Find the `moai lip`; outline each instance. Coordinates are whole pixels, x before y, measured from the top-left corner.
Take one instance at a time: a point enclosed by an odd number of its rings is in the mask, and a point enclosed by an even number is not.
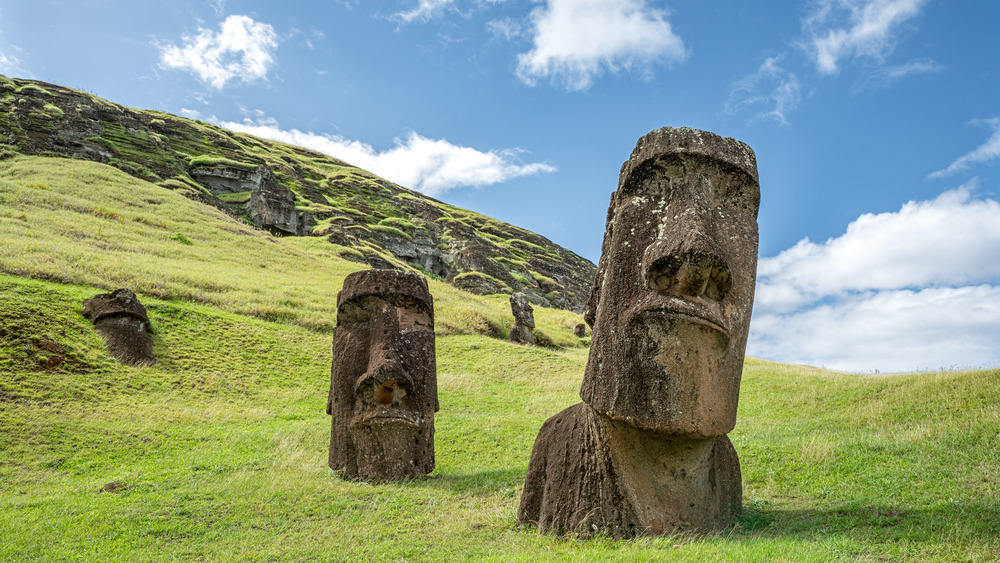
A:
[[[332,415],[329,465],[351,479],[392,480],[416,477],[429,473],[434,467],[434,414],[438,409],[433,304],[425,278],[417,274],[396,270],[368,270],[349,274],[338,297],[337,325],[333,337],[333,356],[327,413]]]
[[[735,425],[741,375],[753,299],[758,238],[756,221],[760,197],[755,155],[747,144],[690,128],[662,128],[643,136],[621,170],[617,192],[612,195],[598,270],[585,318],[592,328],[590,353],[580,393],[583,402],[548,419],[535,441],[518,521],[537,524],[542,532],[590,534],[603,531],[617,536],[668,533],[678,530],[709,530],[731,524],[741,508],[742,492],[738,457],[726,435]]]

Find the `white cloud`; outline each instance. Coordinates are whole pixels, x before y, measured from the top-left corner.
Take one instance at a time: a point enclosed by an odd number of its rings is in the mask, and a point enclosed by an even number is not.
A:
[[[841,59],[868,58],[880,61],[893,49],[900,24],[916,16],[927,0],[821,0],[816,3],[813,11],[802,23],[809,37],[806,47],[821,74],[834,74],[838,72]]]
[[[554,167],[543,163],[519,164],[520,149],[491,150],[484,152],[472,148],[455,145],[443,139],[429,139],[411,131],[404,139],[396,139],[394,148],[379,152],[370,145],[338,136],[282,129],[273,120],[262,119],[255,121],[218,123],[222,127],[313,149],[350,163],[396,183],[431,196],[438,196],[452,189],[469,186],[476,187],[501,183],[517,177],[556,171]]]
[[[749,355],[852,372],[893,372],[937,370],[943,368],[984,368],[1000,366],[1000,287],[989,285],[871,292],[848,296],[831,305],[823,305],[789,314],[754,314],[747,351]]]
[[[802,87],[797,76],[778,65],[781,57],[767,58],[755,74],[745,77],[735,82],[725,105],[726,113],[733,114],[762,104],[771,109],[759,112],[750,120],[772,119],[783,125],[788,125],[787,115],[800,105],[802,97]]]
[[[447,8],[454,4],[454,0],[418,0],[417,6],[410,10],[396,13],[393,18],[404,24],[408,24],[414,22],[424,22],[441,13]]]
[[[218,33],[200,27],[196,36],[182,36],[183,46],[160,45],[160,62],[163,67],[191,72],[200,80],[217,89],[222,89],[231,79],[240,79],[246,82],[266,78],[268,72],[275,63],[273,53],[278,44],[278,37],[271,25],[255,21],[248,16],[232,15],[223,20]]]
[[[865,214],[849,225],[845,234],[818,245],[806,239],[775,257],[760,259],[749,355],[854,371],[905,371],[956,366],[1000,365],[1000,205],[997,201],[972,197],[973,182],[928,201],[908,202],[896,213]]]
[[[868,87],[879,88],[886,87],[899,80],[912,75],[932,73],[939,72],[945,68],[932,59],[925,58],[921,59],[916,59],[901,65],[895,65],[879,68],[867,76],[862,79],[854,89],[857,92]]]
[[[985,124],[993,129],[993,133],[985,143],[966,155],[961,156],[944,169],[933,172],[927,177],[934,179],[946,176],[959,171],[963,171],[976,164],[988,164],[1000,157],[1000,118],[973,120],[972,124]]]
[[[544,6],[535,8],[530,16],[534,44],[531,51],[518,55],[517,75],[526,83],[532,85],[539,79],[549,78],[571,90],[587,90],[603,72],[635,71],[648,72],[653,63],[664,61],[668,64],[683,60],[687,55],[682,39],[672,31],[665,11],[649,7],[645,0],[547,0]]]

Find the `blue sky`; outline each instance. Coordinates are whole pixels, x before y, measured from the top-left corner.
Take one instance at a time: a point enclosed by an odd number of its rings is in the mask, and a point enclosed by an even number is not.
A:
[[[642,134],[662,126],[691,126],[743,140],[757,152],[762,191],[758,288],[748,353],[758,357],[860,372],[1000,366],[1000,38],[1000,3],[993,0],[797,0],[769,2],[672,0],[406,0],[248,1],[0,0],[0,73],[74,87],[132,107],[162,110],[322,150],[439,199],[528,228],[596,262],[599,256],[606,211],[621,166]]]

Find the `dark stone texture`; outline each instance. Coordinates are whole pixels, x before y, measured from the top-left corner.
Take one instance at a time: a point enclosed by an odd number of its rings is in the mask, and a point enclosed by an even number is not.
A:
[[[586,336],[586,323],[580,323],[574,326],[574,336],[579,337],[577,338],[582,338]]]
[[[342,471],[346,478],[380,481],[419,477],[434,469],[434,413],[438,410],[433,305],[425,278],[415,273],[398,270],[367,270],[348,274],[338,298],[338,317],[333,336],[333,358],[327,412],[332,418],[329,464],[332,469]]]
[[[742,503],[741,476],[738,459],[730,441],[726,436],[696,440],[678,438],[636,429],[603,416],[584,403],[577,403],[547,420],[536,438],[518,514],[518,522],[538,525],[540,532],[560,535],[571,534],[583,536],[605,533],[619,538],[687,531],[703,531],[717,528],[720,522],[732,523],[740,512]]]
[[[510,340],[517,343],[526,344],[535,344],[535,342],[532,331],[535,327],[533,315],[533,310],[527,296],[523,293],[514,293],[510,298],[510,303],[515,322],[510,334]]]
[[[600,532],[621,536],[709,530],[731,525],[742,506],[739,458],[725,434],[734,428],[744,353],[752,305],[756,266],[759,187],[753,150],[738,141],[698,130],[664,128],[643,136],[621,171],[618,189],[612,196],[598,270],[585,318],[592,328],[590,353],[580,392],[583,402],[555,415],[543,426],[533,450],[519,513],[520,523],[536,523],[544,533],[587,535]]]
[[[84,302],[83,315],[95,325],[95,329],[104,339],[110,354],[123,364],[141,366],[153,364],[156,359],[152,349],[152,340],[148,332],[149,321],[145,307],[140,303],[134,292],[128,289],[119,289],[109,294],[100,294]]]

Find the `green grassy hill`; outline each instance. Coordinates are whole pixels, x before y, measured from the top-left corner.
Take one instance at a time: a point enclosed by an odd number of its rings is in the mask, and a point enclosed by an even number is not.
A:
[[[102,163],[186,197],[204,207],[212,207],[261,230],[324,241],[325,253],[378,267],[395,267],[425,272],[456,286],[478,294],[525,292],[535,304],[582,312],[597,268],[593,263],[531,231],[432,199],[342,161],[314,151],[223,129],[217,126],[156,111],[131,109],[77,90],[47,83],[0,77],[0,158],[12,155],[51,156]],[[159,221],[156,207],[144,206],[150,221]],[[198,217],[207,211],[191,210]]]
[[[431,279],[436,311],[440,411],[436,420],[437,469],[428,477],[404,483],[376,485],[342,480],[326,467],[330,420],[325,410],[336,294],[346,274],[363,266],[342,259],[327,241],[313,237],[274,237],[219,211],[103,164],[60,158],[9,155],[0,162],[0,510],[0,560],[267,560],[484,560],[873,561],[877,560],[1000,560],[1000,370],[897,375],[850,375],[749,359],[745,368],[738,423],[731,436],[742,461],[746,510],[738,525],[710,536],[579,540],[544,537],[514,521],[533,439],[545,418],[574,403],[587,354],[586,341],[571,334],[581,316],[564,310],[536,308],[537,332],[545,346],[521,347],[505,341],[512,322],[505,296],[476,296]],[[82,314],[82,300],[114,287],[133,287],[148,309],[158,362],[149,368],[124,367],[115,362]]]

